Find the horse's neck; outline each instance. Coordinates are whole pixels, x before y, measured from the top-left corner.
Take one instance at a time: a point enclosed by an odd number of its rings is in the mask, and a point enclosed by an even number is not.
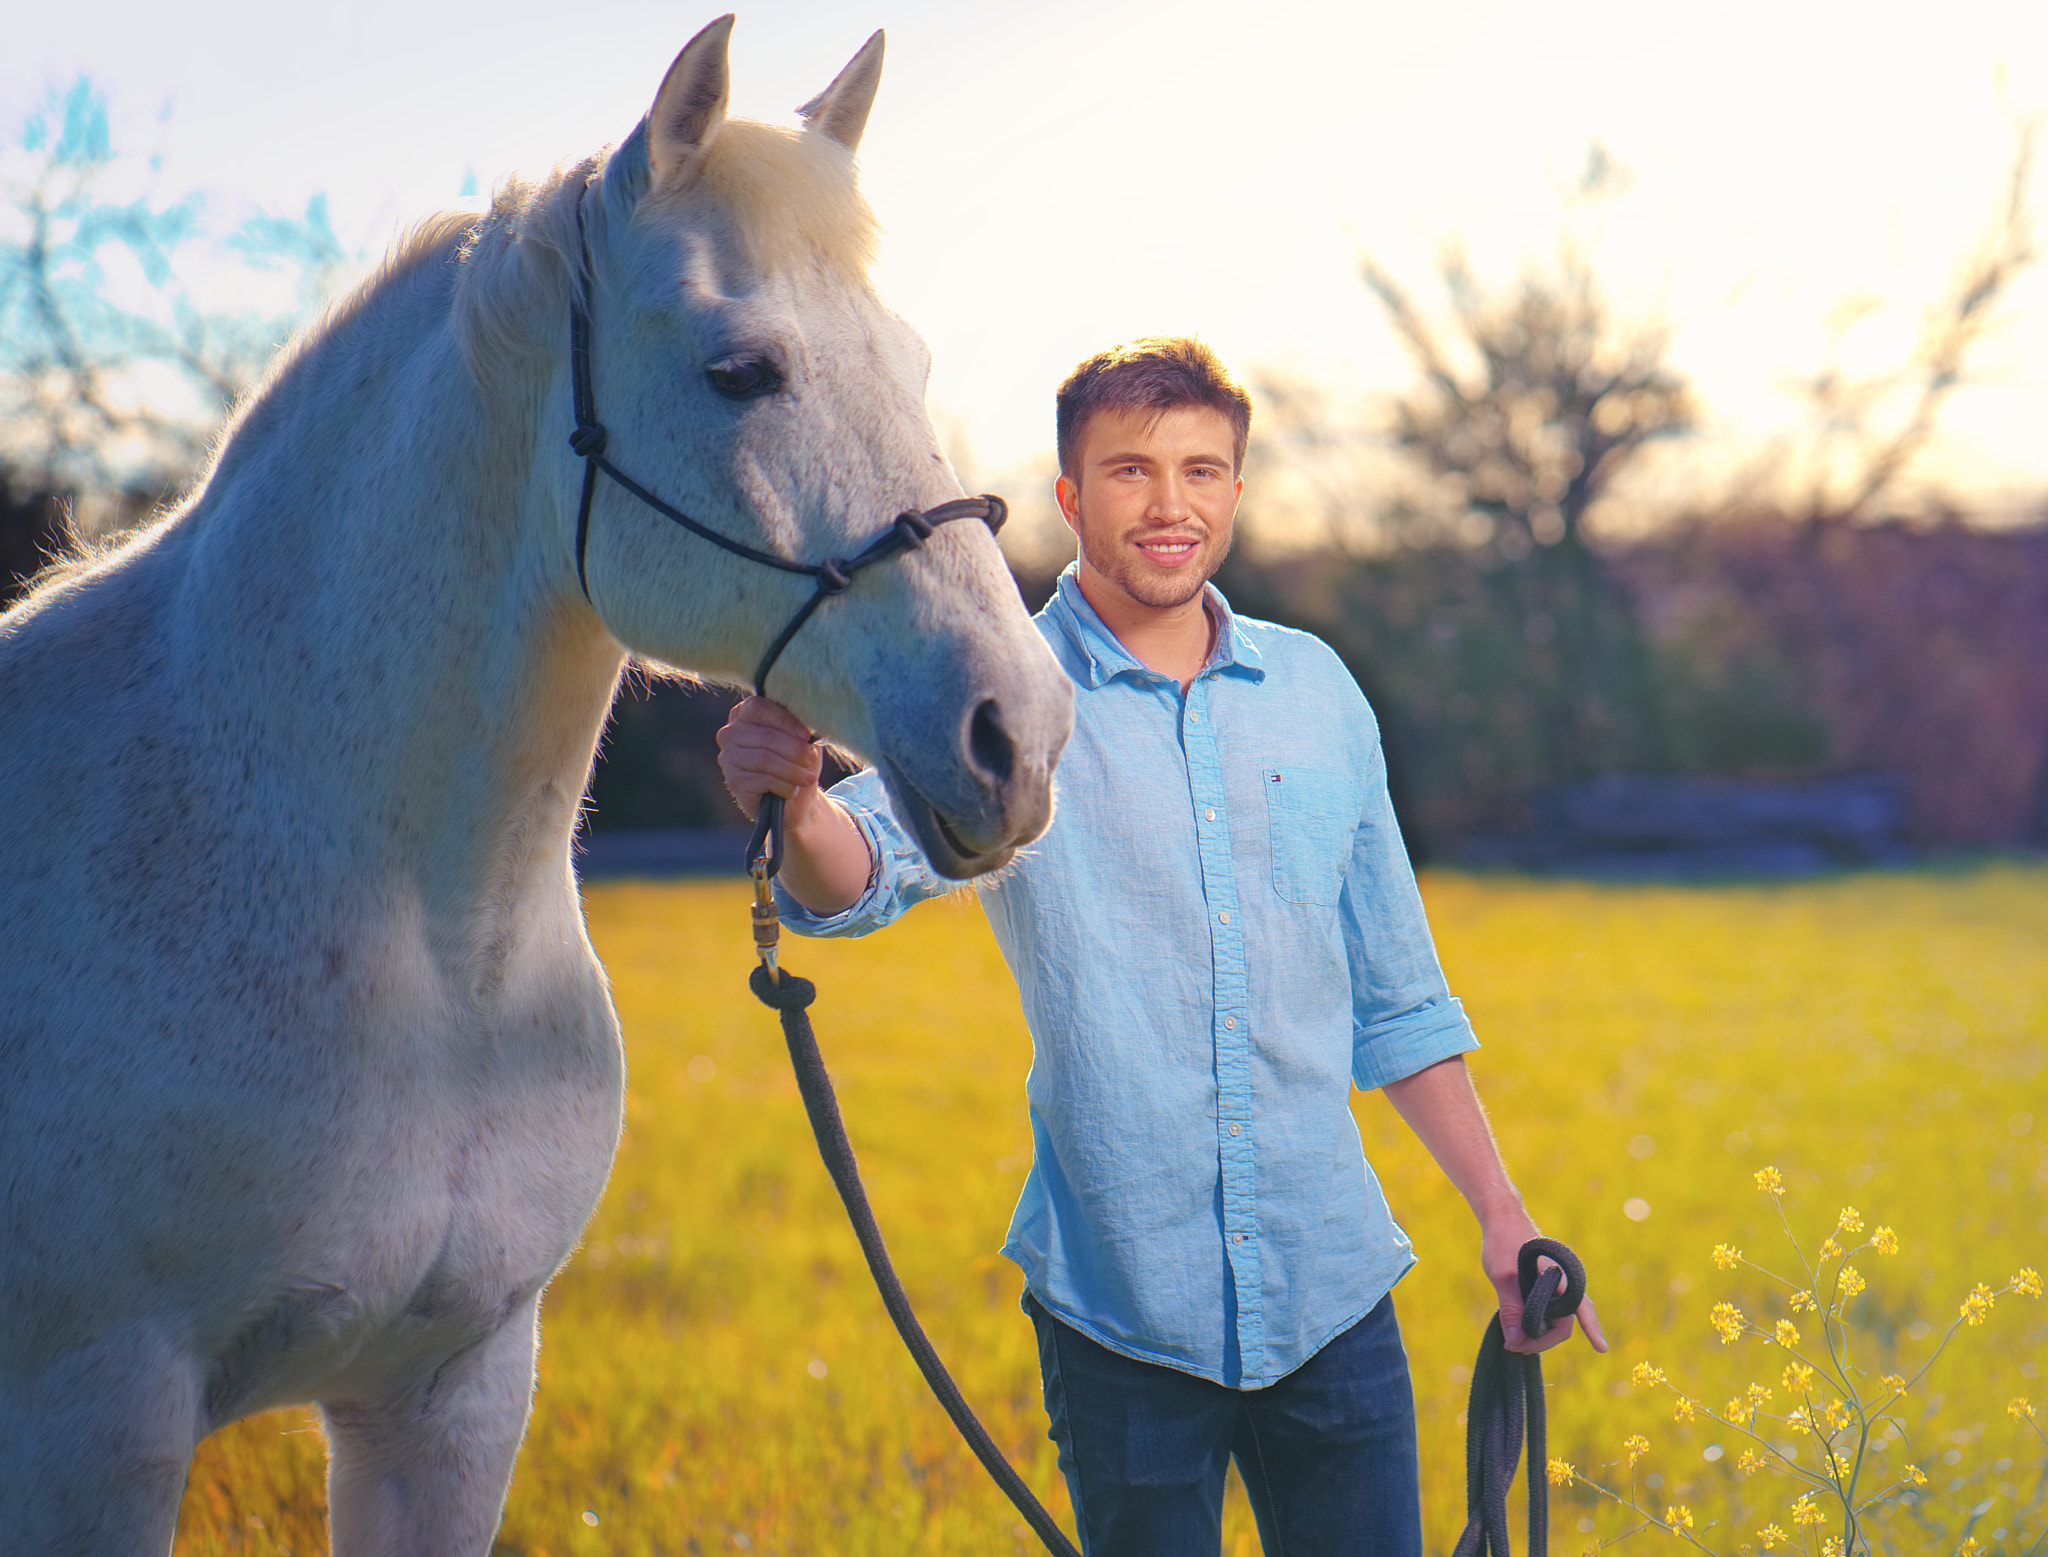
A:
[[[199,507],[194,559],[207,587],[186,593],[206,614],[191,637],[193,682],[251,713],[280,769],[314,773],[352,851],[415,872],[430,909],[458,914],[481,894],[502,897],[536,874],[566,880],[565,845],[623,655],[590,613],[560,589],[559,546],[536,465],[540,416],[551,386],[545,362],[484,390],[474,379],[447,316],[447,283],[427,273],[307,355],[246,422]]]

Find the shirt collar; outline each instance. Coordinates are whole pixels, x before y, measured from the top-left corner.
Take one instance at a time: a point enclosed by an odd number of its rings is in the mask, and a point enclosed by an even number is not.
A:
[[[1055,594],[1045,607],[1045,615],[1058,628],[1061,654],[1071,675],[1093,690],[1120,676],[1146,677],[1153,673],[1134,657],[1106,626],[1079,587],[1077,563],[1070,563],[1057,580]],[[1262,657],[1252,639],[1241,627],[1222,593],[1211,583],[1204,586],[1205,605],[1218,625],[1213,649],[1204,669],[1204,674],[1236,673],[1261,681],[1265,674]]]

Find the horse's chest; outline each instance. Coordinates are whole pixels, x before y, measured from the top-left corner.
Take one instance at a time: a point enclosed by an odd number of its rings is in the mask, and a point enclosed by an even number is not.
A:
[[[549,1046],[521,1044],[516,1033],[499,1033],[493,1062],[367,1076],[350,1124],[330,1138],[319,1190],[303,1204],[271,1294],[212,1347],[222,1372],[216,1404],[235,1414],[268,1400],[376,1392],[419,1365],[455,1353],[498,1329],[522,1310],[570,1252],[603,1187],[620,1127],[623,1070],[616,1039],[607,1029],[601,1041],[587,1046],[556,1030]]]

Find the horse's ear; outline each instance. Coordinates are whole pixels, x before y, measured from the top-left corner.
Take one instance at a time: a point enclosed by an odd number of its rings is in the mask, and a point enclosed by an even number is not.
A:
[[[682,49],[668,70],[647,120],[648,150],[653,180],[657,186],[672,182],[692,167],[724,122],[729,95],[728,43],[734,17],[729,13],[706,26]]]
[[[858,147],[875,98],[884,57],[885,35],[878,29],[825,90],[797,110],[810,131],[826,133],[852,151]]]

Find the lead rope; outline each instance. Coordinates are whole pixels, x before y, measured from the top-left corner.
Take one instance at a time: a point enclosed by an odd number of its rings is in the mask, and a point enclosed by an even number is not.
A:
[[[1510,1557],[1506,1495],[1513,1479],[1527,1421],[1529,1557],[1547,1557],[1548,1526],[1546,1417],[1540,1356],[1507,1352],[1498,1311],[1488,1321],[1473,1373],[1467,1416],[1467,1524],[1454,1549],[1453,1557]],[[1532,1339],[1546,1334],[1555,1322],[1575,1312],[1585,1294],[1585,1271],[1576,1254],[1557,1239],[1535,1238],[1524,1244],[1518,1253],[1517,1272],[1524,1303],[1522,1331]],[[1538,1256],[1548,1257],[1556,1263],[1538,1272]]]
[[[759,963],[748,980],[754,995],[778,1014],[797,1081],[823,1161],[840,1196],[884,1305],[932,1392],[981,1463],[1054,1557],[1081,1557],[1077,1550],[1015,1471],[973,1413],[922,1328],[895,1271],[865,1191],[858,1165],[806,1010],[816,998],[816,985],[778,967],[779,919],[772,884],[783,858],[783,797],[764,796],[745,860],[754,886],[753,931]]]

